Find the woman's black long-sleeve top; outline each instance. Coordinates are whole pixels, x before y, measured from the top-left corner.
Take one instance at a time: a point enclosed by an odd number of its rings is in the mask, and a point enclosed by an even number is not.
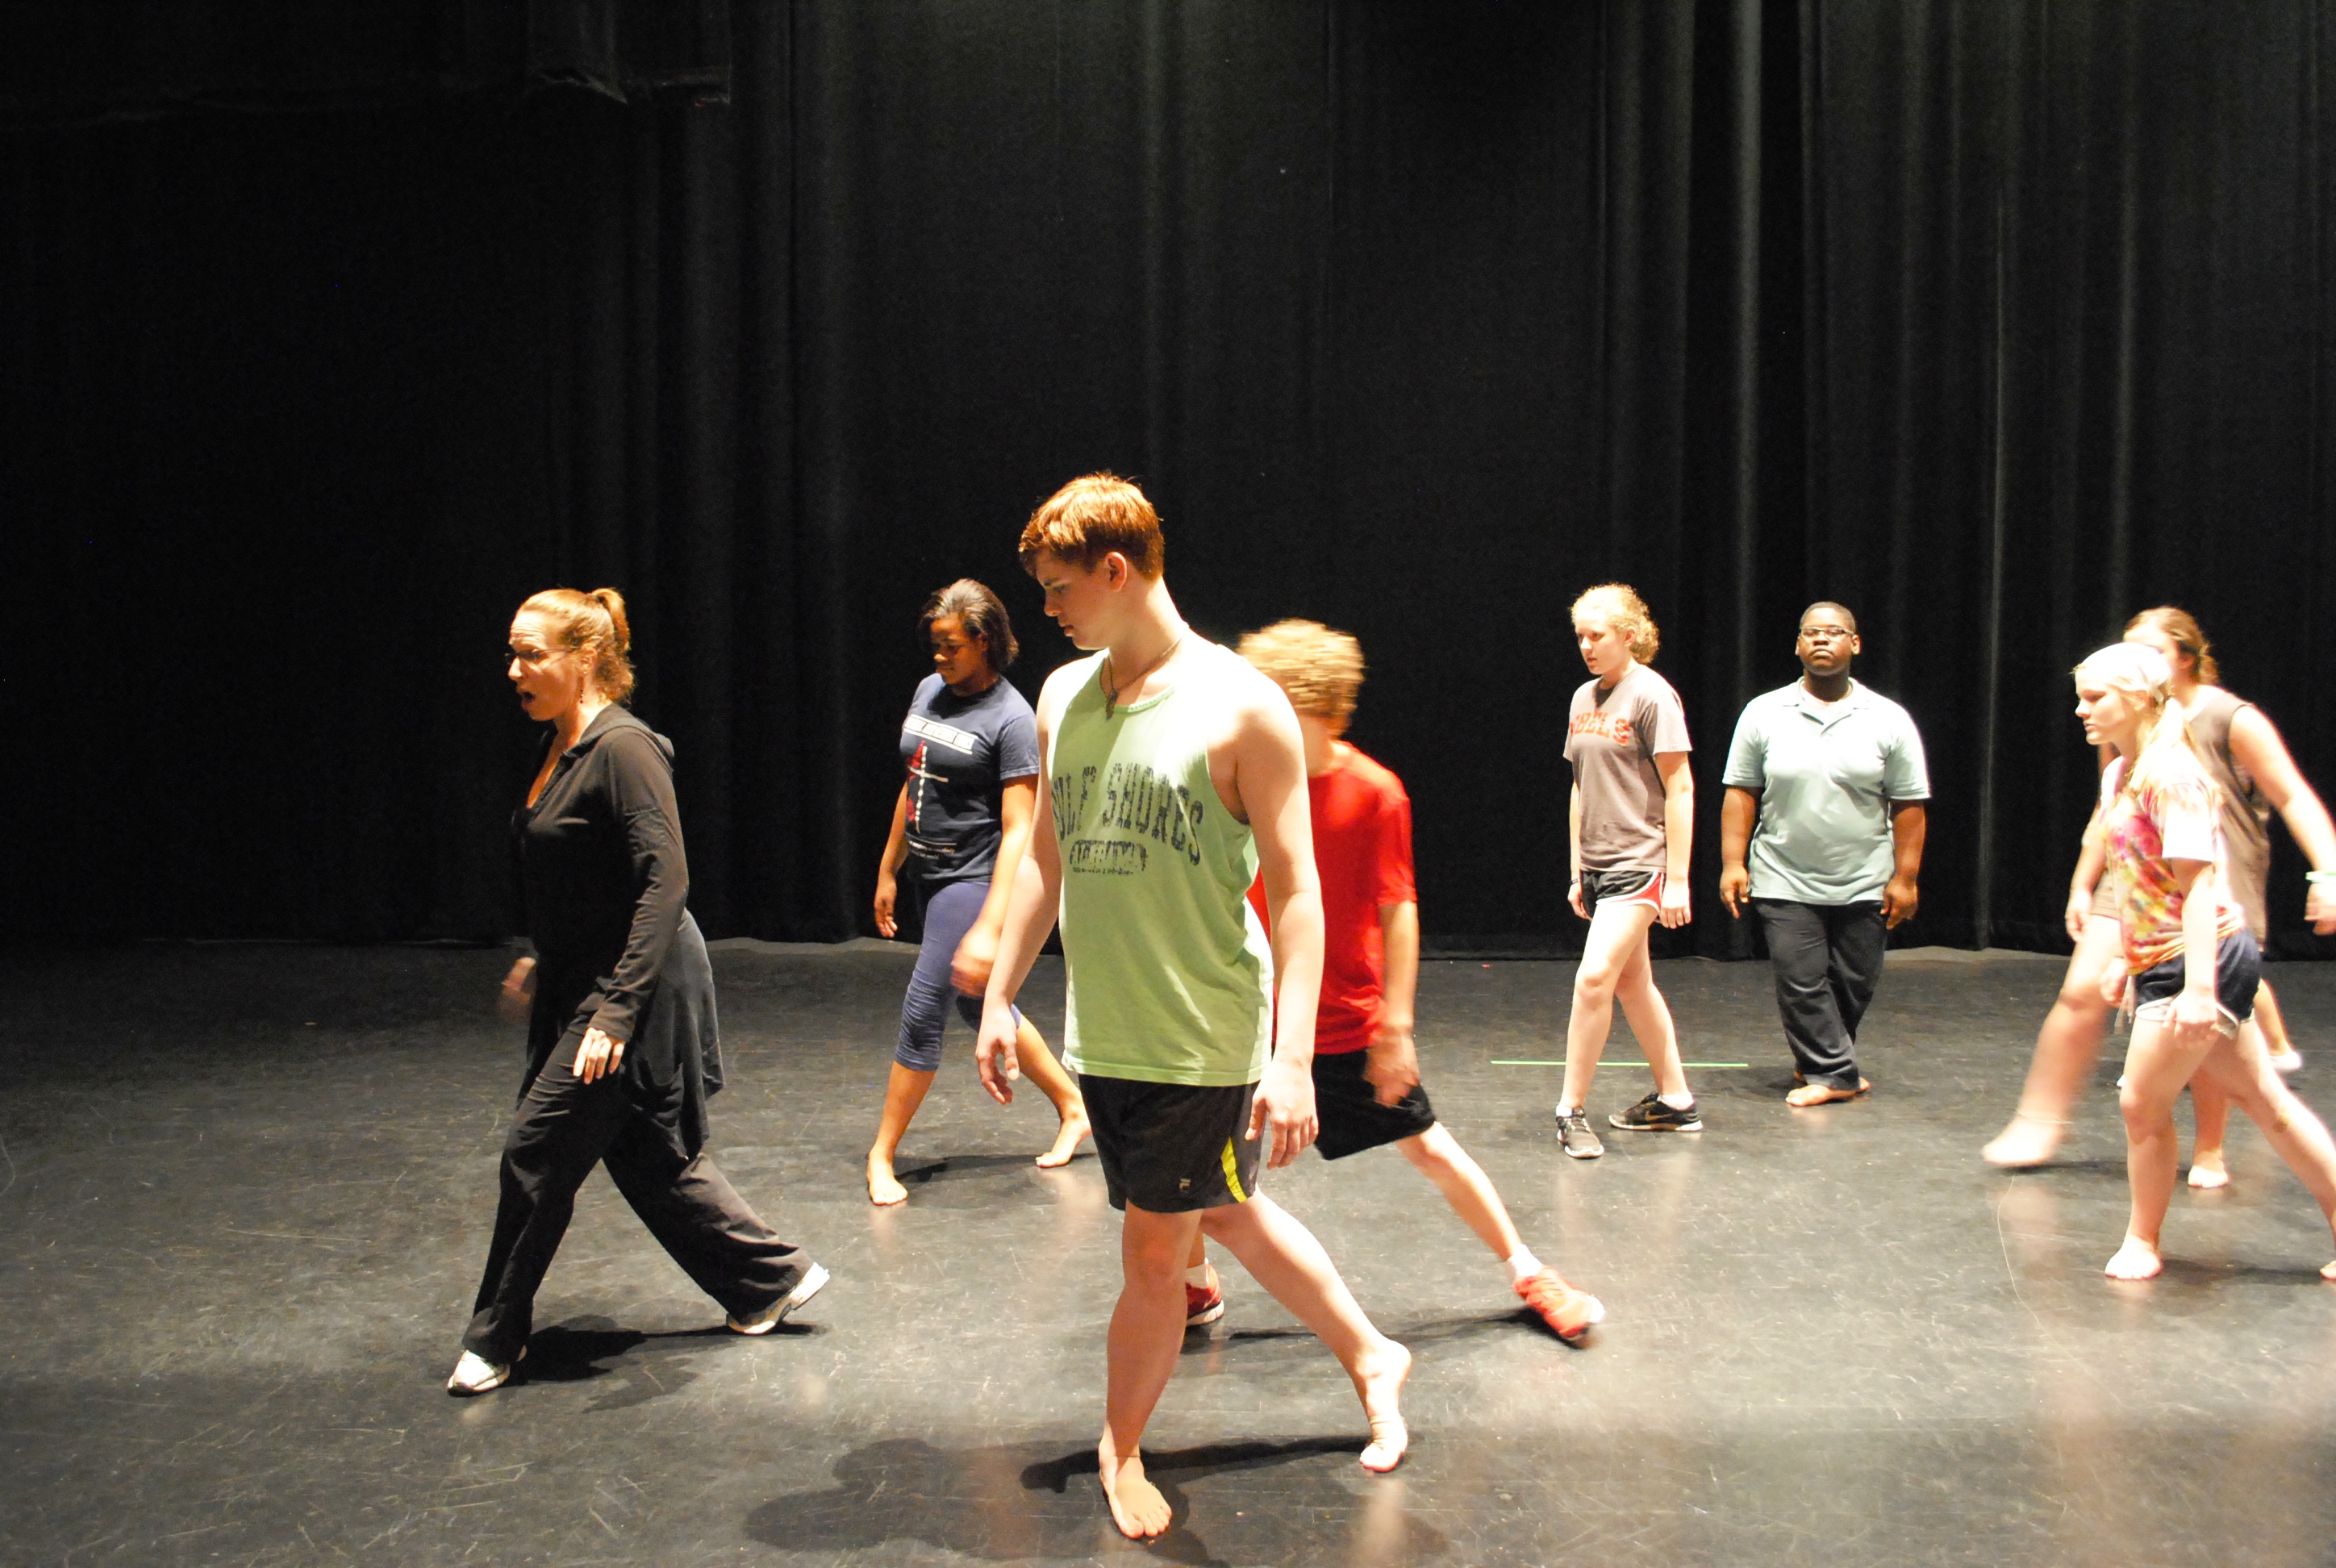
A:
[[[627,1045],[618,1076],[622,1089],[686,1156],[695,1154],[706,1135],[706,1099],[720,1086],[721,1070],[710,966],[686,902],[689,875],[672,785],[671,745],[621,706],[604,709],[560,758],[533,806],[521,805],[512,823],[528,931],[537,948],[536,995],[530,1015],[529,1061],[522,1096],[556,1051],[571,1054],[592,1026]]]

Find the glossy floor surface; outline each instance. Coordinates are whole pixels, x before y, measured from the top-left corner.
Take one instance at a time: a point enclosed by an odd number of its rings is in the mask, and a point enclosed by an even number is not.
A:
[[[1429,964],[1422,983],[1423,1062],[1439,1112],[1496,1181],[1532,1246],[1604,1299],[1611,1316],[1585,1349],[1569,1349],[1522,1318],[1491,1258],[1392,1150],[1275,1174],[1267,1190],[1317,1231],[1377,1322],[1414,1349],[1412,1457],[1393,1478],[1362,1473],[1358,1409],[1334,1361],[1235,1268],[1225,1320],[1189,1343],[1148,1445],[1180,1525],[1147,1550],[1114,1535],[1093,1475],[1105,1320],[1116,1285],[1115,1225],[1091,1155],[1056,1174],[1030,1165],[1052,1123],[1036,1094],[1000,1112],[977,1092],[963,1027],[902,1159],[918,1175],[905,1208],[872,1212],[860,1184],[909,951],[716,952],[732,1087],[715,1102],[716,1156],[742,1192],[835,1272],[802,1322],[762,1340],[734,1338],[596,1174],[542,1296],[525,1381],[472,1402],[443,1393],[486,1240],[519,1042],[486,1008],[506,954],[452,950],[152,948],[0,959],[0,1560],[11,1563],[926,1563],[1165,1560],[1191,1563],[2322,1563],[2336,1529],[2336,1290],[2314,1272],[2336,1250],[2315,1206],[2250,1127],[2234,1135],[2230,1191],[2175,1197],[2166,1276],[2145,1287],[2103,1281],[2127,1203],[2111,1050],[2060,1164],[2029,1174],[1993,1172],[1976,1154],[2007,1114],[2059,967],[2048,960],[1893,963],[1865,1033],[1870,1100],[1795,1114],[1763,967],[1660,965],[1691,1061],[1750,1063],[1694,1071],[1709,1126],[1701,1136],[1613,1135],[1599,1163],[1558,1156],[1548,1106],[1557,1057],[1571,979],[1562,964]],[[2336,966],[2275,969],[2307,1060],[2305,1097],[2336,1080]],[[1607,1112],[1645,1092],[1621,1031],[1592,1101]],[[1060,974],[1049,962],[1030,1010],[1053,1035]]]

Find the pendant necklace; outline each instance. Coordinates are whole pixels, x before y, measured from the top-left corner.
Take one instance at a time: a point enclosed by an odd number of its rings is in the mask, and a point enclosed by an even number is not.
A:
[[[1118,694],[1129,686],[1138,684],[1165,663],[1181,646],[1185,631],[1181,629],[1175,639],[1135,677],[1125,682],[1115,682],[1109,679],[1112,667],[1111,655],[1105,654],[1104,677],[1100,682],[1105,705],[1105,718],[1108,723],[1115,715]]]

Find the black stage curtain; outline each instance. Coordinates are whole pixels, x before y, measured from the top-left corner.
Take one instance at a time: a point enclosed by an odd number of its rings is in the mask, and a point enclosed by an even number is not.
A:
[[[1868,677],[1922,723],[1938,793],[1916,941],[2049,947],[2091,784],[2065,672],[2136,607],[2173,599],[2218,635],[2229,683],[2275,715],[2309,772],[2333,784],[2331,481],[2331,119],[2321,89],[2336,0],[1817,0],[1535,5],[1474,0],[832,2],[410,0],[343,7],[182,1],[0,20],[0,170],[11,220],[0,255],[0,580],[10,637],[0,687],[21,776],[11,934],[413,938],[505,930],[503,825],[530,741],[499,672],[507,615],[536,586],[616,584],[635,606],[645,716],[676,739],[698,915],[711,933],[830,940],[864,929],[922,593],[961,573],[999,587],[1022,622],[1026,691],[1066,654],[1011,553],[1021,520],[1063,478],[1105,466],[1143,479],[1166,516],[1179,603],[1212,636],[1301,613],[1355,630],[1372,661],[1355,735],[1412,786],[1426,930],[1447,949],[1565,947],[1563,710],[1580,674],[1566,609],[1582,587],[1621,576],[1653,605],[1699,747],[1698,921],[1665,950],[1745,951],[1712,898],[1720,766],[1737,706],[1790,677],[1796,612],[1820,596],[1858,609]],[[2276,867],[2280,946],[2307,953],[2295,864]]]

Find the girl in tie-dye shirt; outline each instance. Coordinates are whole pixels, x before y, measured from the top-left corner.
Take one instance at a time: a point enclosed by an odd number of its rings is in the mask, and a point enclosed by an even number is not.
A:
[[[2121,915],[2125,964],[2103,980],[2103,994],[2114,1004],[2131,989],[2135,1022],[2120,1102],[2127,1131],[2131,1209],[2127,1237],[2104,1271],[2115,1279],[2146,1280],[2163,1268],[2157,1242],[2178,1169],[2173,1104],[2195,1074],[2225,1091],[2256,1124],[2312,1193],[2336,1229],[2336,1148],[2325,1127],[2273,1072],[2258,1035],[2247,1024],[2260,975],[2260,953],[2222,879],[2217,791],[2172,696],[2172,668],[2156,648],[2121,642],[2091,654],[2077,669],[2078,709],[2088,741],[2115,746],[2118,756],[2104,776],[2103,825],[2109,854],[2129,888]],[[2321,1271],[2336,1281],[2336,1261]]]

